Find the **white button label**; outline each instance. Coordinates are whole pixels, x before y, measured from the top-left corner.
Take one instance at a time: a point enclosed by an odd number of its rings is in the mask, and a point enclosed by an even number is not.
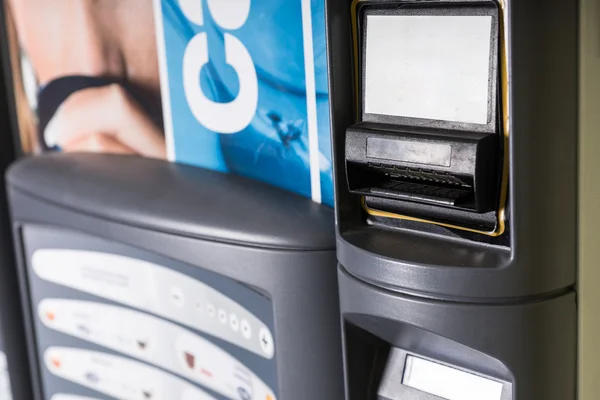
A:
[[[123,358],[97,352],[71,348],[51,347],[44,354],[45,365],[52,374],[109,396],[124,400],[160,400],[181,399],[186,392],[193,393],[196,400],[216,400],[214,397],[184,381],[171,375],[149,366]]]
[[[272,390],[257,376],[238,360],[222,349],[209,341],[187,330],[167,321],[133,310],[99,303],[74,300],[56,299],[45,299],[38,305],[38,314],[43,323],[49,328],[142,360],[193,381],[231,399],[237,399],[239,390],[253,392],[261,399],[269,398],[276,400]],[[88,380],[95,381],[95,376],[89,376]],[[54,315],[52,319],[48,319],[48,314]]]
[[[209,286],[188,276],[165,267],[141,260],[123,256],[92,251],[53,249],[41,249],[34,252],[32,259],[32,268],[41,279],[88,293],[126,305],[150,312],[215,336],[267,358],[274,357],[274,344],[272,335],[267,326],[253,314],[241,305]],[[245,318],[253,331],[266,330],[271,341],[267,347],[257,339],[249,340],[237,330],[230,327],[229,318],[230,313],[235,313],[238,318]],[[196,304],[205,304],[207,318],[199,317]],[[46,315],[47,319],[52,319],[53,315]],[[217,319],[213,318],[217,312]]]

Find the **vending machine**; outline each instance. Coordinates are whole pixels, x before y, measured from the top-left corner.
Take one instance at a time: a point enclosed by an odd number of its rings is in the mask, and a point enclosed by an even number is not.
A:
[[[29,158],[14,165],[8,175],[8,186],[23,290],[35,395],[39,400],[96,399],[158,400],[225,399],[242,400],[325,399],[342,398],[342,375],[335,263],[333,210],[291,193],[236,176],[146,158],[115,155],[59,154]]]
[[[577,398],[577,373],[578,165],[578,66],[579,6],[577,2],[490,0],[437,1],[367,0],[329,0],[327,4],[330,86],[336,194],[339,277],[347,399],[410,400],[569,400]]]
[[[14,98],[23,152],[30,156],[16,162],[6,174],[28,352],[34,400],[328,400],[344,398],[330,143],[324,1],[288,0],[251,1],[180,0],[75,2],[35,0],[7,0],[3,4],[12,27],[11,70],[15,83]]]

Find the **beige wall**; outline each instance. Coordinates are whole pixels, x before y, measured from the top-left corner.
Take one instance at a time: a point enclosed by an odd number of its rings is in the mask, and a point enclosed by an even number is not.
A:
[[[582,8],[581,13],[581,64],[580,71],[581,87],[580,164],[580,224],[579,232],[580,236],[579,307],[580,316],[579,323],[579,400],[600,400],[600,0],[580,0]]]

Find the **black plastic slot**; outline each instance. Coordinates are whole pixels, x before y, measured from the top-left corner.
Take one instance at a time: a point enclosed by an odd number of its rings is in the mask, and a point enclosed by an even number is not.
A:
[[[369,164],[369,168],[363,176],[373,178],[372,175],[377,174],[383,175],[383,177],[365,180],[363,189],[357,189],[356,192],[362,192],[366,195],[380,196],[415,201],[427,202],[456,207],[474,208],[474,191],[472,179],[420,169],[413,169],[405,167],[398,167]],[[368,182],[378,181],[379,185],[370,188]]]
[[[380,198],[388,200],[384,204],[399,202],[418,203],[476,213],[486,213],[495,209],[497,197],[498,161],[498,135],[492,133],[470,132],[453,132],[435,129],[410,129],[387,125],[362,123],[347,129],[346,144],[346,163],[348,188],[350,192],[372,198]],[[383,211],[393,211],[396,207],[387,206]]]

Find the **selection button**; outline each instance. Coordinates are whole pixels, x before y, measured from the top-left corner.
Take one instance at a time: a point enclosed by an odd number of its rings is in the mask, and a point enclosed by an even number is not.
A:
[[[252,330],[250,324],[246,319],[242,319],[240,324],[242,336],[246,339],[250,339],[252,336]]]
[[[263,327],[259,332],[259,338],[260,346],[262,350],[268,357],[272,357],[274,353],[274,345],[273,338],[269,330]]]
[[[229,324],[231,329],[235,332],[237,332],[239,329],[239,321],[238,316],[232,313],[229,317]]]
[[[213,305],[209,303],[209,304],[206,305],[206,311],[208,316],[210,317],[214,317],[215,315],[215,309],[214,305]]]
[[[176,307],[181,308],[183,307],[185,303],[183,291],[178,287],[172,287],[171,290],[171,300]]]
[[[221,324],[227,324],[227,322],[228,320],[226,311],[223,309],[219,309],[218,314],[218,319]]]

